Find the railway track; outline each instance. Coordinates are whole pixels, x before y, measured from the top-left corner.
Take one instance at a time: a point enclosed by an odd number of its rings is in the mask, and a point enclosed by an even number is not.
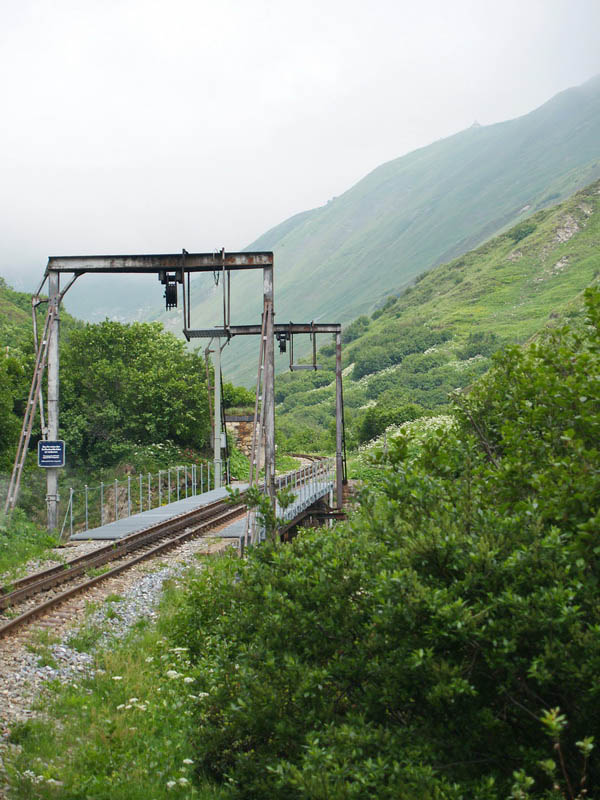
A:
[[[231,506],[227,500],[219,500],[203,507],[132,534],[116,542],[101,547],[91,553],[76,558],[63,564],[27,576],[7,586],[0,587],[0,610],[13,612],[20,610],[17,616],[0,621],[0,639],[55,608],[65,601],[122,572],[145,560],[167,551],[192,538],[204,535],[212,529],[231,521],[245,513],[245,505]],[[65,583],[75,584],[39,601],[38,595],[49,593]],[[115,566],[90,577],[89,573],[100,569],[111,562],[116,562]],[[33,604],[26,603],[31,598],[36,598]],[[24,603],[29,606],[23,610]]]
[[[158,555],[190,539],[202,536],[212,529],[225,524],[246,513],[246,506],[242,504],[232,506],[227,499],[221,499],[189,512],[162,522],[100,547],[92,552],[75,558],[65,563],[26,576],[9,585],[0,586],[0,639],[62,604],[67,600],[132,567],[144,560]],[[278,489],[287,484],[292,476],[300,482],[306,479],[306,467],[277,478],[276,483]],[[301,458],[311,462],[320,461],[319,457],[296,454]],[[64,584],[71,584],[68,588],[58,589]],[[115,564],[111,568],[103,569],[110,564]]]

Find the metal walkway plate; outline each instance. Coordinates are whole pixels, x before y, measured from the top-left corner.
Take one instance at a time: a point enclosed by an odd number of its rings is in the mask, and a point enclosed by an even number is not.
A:
[[[212,490],[146,511],[85,531],[78,532],[70,537],[69,541],[106,540],[118,540],[128,535],[145,529],[157,524],[207,505],[218,500],[225,498],[228,494],[225,488]],[[247,484],[237,484],[236,487],[243,491],[247,488]]]

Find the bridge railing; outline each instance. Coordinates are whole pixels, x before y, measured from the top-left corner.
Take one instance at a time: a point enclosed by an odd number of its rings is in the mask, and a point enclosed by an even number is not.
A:
[[[278,477],[276,481],[277,489],[289,488],[295,494],[295,499],[289,507],[283,510],[276,503],[276,516],[284,522],[288,522],[298,516],[317,501],[331,492],[335,483],[335,459],[320,459],[310,464]],[[266,536],[264,528],[258,524],[256,512],[249,510],[244,534],[240,538],[240,548],[243,553],[246,547],[265,540]]]
[[[175,466],[153,473],[146,473],[106,482],[93,486],[86,485],[79,489],[68,487],[68,500],[60,534],[61,541],[67,530],[70,535],[97,527],[182,499],[204,493],[214,487],[214,470],[209,461],[205,464],[187,464]],[[225,465],[226,482],[230,483],[230,465],[228,459]]]
[[[285,521],[289,521],[332,490],[334,484],[335,466],[335,459],[321,459],[282,477],[282,488],[290,487],[296,495],[296,500],[287,509],[282,510],[277,507],[277,515]]]

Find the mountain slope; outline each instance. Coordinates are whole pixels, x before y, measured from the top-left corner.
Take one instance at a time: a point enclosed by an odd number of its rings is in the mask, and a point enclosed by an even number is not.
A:
[[[421,275],[413,287],[409,287],[398,297],[390,297],[381,309],[352,323],[344,332],[345,398],[348,426],[355,441],[365,441],[395,419],[421,413],[436,413],[445,407],[449,390],[467,385],[489,368],[491,354],[505,343],[523,343],[547,324],[553,324],[566,316],[578,316],[582,291],[600,276],[600,181],[595,182],[556,207],[541,210],[505,233],[458,258]],[[320,435],[322,447],[328,444],[326,429],[333,414],[334,400],[332,371],[278,377],[277,392],[280,435],[293,447],[307,446]],[[333,368],[333,345],[322,347],[319,361]]]
[[[294,216],[261,236],[248,249],[274,249],[276,262],[276,311],[278,320],[346,321],[370,310],[389,293],[401,290],[419,273],[472,248],[494,234],[543,207],[556,202],[600,176],[600,77],[561,93],[536,110],[520,118],[485,127],[473,127],[383,165],[326,206]],[[233,285],[233,320],[240,323],[258,320],[262,302],[259,276],[239,275]],[[248,340],[231,348],[231,356],[225,360],[230,376],[250,382],[254,376],[256,343]],[[219,323],[220,306],[209,291],[193,309],[194,323],[204,327]]]

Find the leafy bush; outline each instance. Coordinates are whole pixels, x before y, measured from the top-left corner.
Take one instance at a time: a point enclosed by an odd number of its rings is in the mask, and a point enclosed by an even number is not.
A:
[[[173,631],[175,642],[188,648],[200,690],[194,742],[198,771],[230,786],[236,797],[309,798],[426,798],[498,800],[509,797],[574,798],[585,778],[591,787],[600,783],[600,769],[591,738],[600,736],[598,671],[600,664],[599,552],[600,292],[588,293],[589,327],[581,334],[564,329],[525,352],[514,347],[496,358],[494,370],[457,406],[454,425],[433,428],[416,449],[406,433],[393,442],[377,491],[365,489],[357,518],[326,533],[303,533],[288,548],[258,547],[244,564],[228,558],[201,574],[191,586]]]
[[[458,354],[460,359],[466,360],[477,355],[490,356],[500,348],[500,342],[498,337],[494,332],[480,331],[469,333],[465,344]]]
[[[223,383],[223,394],[222,398],[225,409],[239,408],[246,407],[254,408],[255,400],[255,392],[240,386],[235,386],[231,383]]]
[[[348,343],[356,339],[369,329],[370,321],[368,317],[363,315],[359,317],[350,324],[344,328],[341,337],[342,344]]]
[[[359,347],[349,353],[349,358],[354,361],[354,368],[352,374],[353,379],[357,380],[365,375],[382,370],[390,366],[401,363],[406,356],[415,353],[422,353],[429,348],[442,343],[449,338],[449,334],[443,331],[435,331],[419,326],[411,326],[390,331],[390,336],[386,338],[386,345],[379,344],[379,339],[366,339]]]
[[[528,236],[536,230],[536,223],[525,221],[510,230],[507,235],[515,244]]]
[[[356,431],[356,437],[359,444],[367,442],[382,434],[390,425],[397,424],[416,419],[424,415],[424,408],[415,404],[408,403],[403,405],[394,406],[378,405],[365,409],[358,414],[354,427]]]

